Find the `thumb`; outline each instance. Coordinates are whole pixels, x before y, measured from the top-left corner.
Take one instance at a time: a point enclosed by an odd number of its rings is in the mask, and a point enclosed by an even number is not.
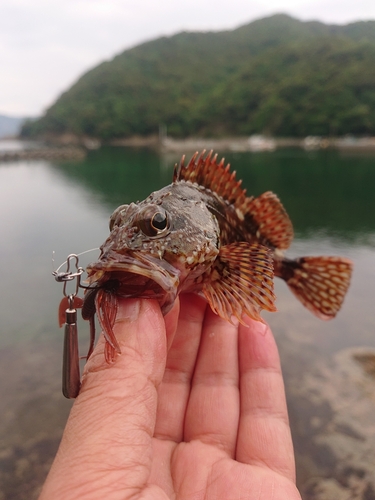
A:
[[[107,398],[109,394],[120,392],[117,396],[123,397],[130,393],[136,392],[135,386],[126,382],[127,377],[138,377],[142,379],[145,375],[155,385],[159,384],[164,372],[166,353],[166,340],[165,323],[157,303],[151,300],[131,299],[118,298],[118,309],[113,330],[121,349],[121,355],[117,355],[113,363],[106,363],[104,356],[104,350],[105,342],[102,334],[92,355],[85,366],[79,398],[84,399],[91,396],[91,391],[95,390],[95,395],[105,394]]]
[[[157,388],[161,381],[165,367],[167,348],[165,325],[159,306],[155,301],[136,299],[119,299],[119,306],[113,330],[121,349],[121,355],[117,356],[112,364],[106,364],[104,357],[104,340],[102,335],[92,355],[86,364],[80,393],[74,404],[66,426],[60,447],[40,498],[74,498],[77,491],[77,498],[110,498],[111,489],[121,491],[124,498],[145,486],[150,473],[152,446],[151,442],[155,423],[157,403]]]

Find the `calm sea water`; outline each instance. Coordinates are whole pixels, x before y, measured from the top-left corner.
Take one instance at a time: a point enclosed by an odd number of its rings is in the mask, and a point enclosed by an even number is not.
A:
[[[103,148],[89,153],[87,159],[79,163],[21,162],[0,164],[0,259],[1,264],[0,307],[1,326],[0,347],[0,498],[14,499],[33,498],[45,476],[58,445],[71,403],[63,398],[60,387],[62,346],[62,332],[57,325],[57,309],[62,290],[50,274],[71,252],[76,253],[99,246],[108,235],[108,219],[114,208],[121,204],[141,199],[170,182],[175,156],[160,156],[152,151],[115,148]],[[344,348],[354,346],[375,346],[374,302],[375,298],[375,156],[343,156],[334,151],[303,152],[299,150],[282,150],[272,153],[231,153],[225,155],[251,194],[257,195],[270,189],[279,195],[295,226],[296,238],[288,255],[339,254],[351,258],[356,265],[350,292],[338,317],[331,322],[323,322],[315,318],[298,303],[283,283],[276,284],[278,313],[267,315],[281,349],[282,360],[288,360],[288,373],[298,377],[298,371],[304,369],[298,361],[299,353],[285,353],[283,339],[295,336],[310,354],[311,360],[327,357]],[[87,345],[86,327],[81,325],[81,343],[83,353]],[[95,252],[81,258],[83,264],[95,259]],[[299,423],[297,409],[293,418]]]

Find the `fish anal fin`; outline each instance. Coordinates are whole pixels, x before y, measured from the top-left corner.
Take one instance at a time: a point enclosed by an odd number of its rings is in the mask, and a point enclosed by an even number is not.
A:
[[[301,301],[304,306],[321,319],[326,320],[334,318],[340,309],[347,291],[350,283],[353,266],[352,262],[348,259],[340,257],[323,256],[321,257],[304,257],[294,260],[283,260],[277,275],[284,279],[295,296]]]
[[[213,155],[213,151],[211,151],[205,156],[205,150],[201,154],[195,153],[186,166],[185,164],[185,157],[182,157],[181,162],[175,166],[173,180],[173,182],[185,181],[194,183],[198,186],[209,190],[215,193],[231,204],[239,205],[245,202],[246,196],[246,190],[241,187],[241,181],[236,180],[236,173],[230,170],[230,164],[225,165],[224,158],[217,162],[217,154]]]
[[[270,244],[275,248],[283,250],[289,248],[294,236],[293,227],[289,217],[285,209],[275,193],[268,191],[255,198],[247,198],[240,209],[243,213],[244,219],[249,231],[257,236],[261,243]]]
[[[242,322],[242,315],[246,314],[256,320],[263,321],[260,315],[260,310],[277,311],[274,304],[275,298],[273,291],[273,263],[272,252],[267,248],[258,244],[251,244],[244,242],[237,242],[221,247],[219,254],[212,267],[206,275],[203,287],[203,292],[213,311],[221,317],[231,322],[232,315]]]

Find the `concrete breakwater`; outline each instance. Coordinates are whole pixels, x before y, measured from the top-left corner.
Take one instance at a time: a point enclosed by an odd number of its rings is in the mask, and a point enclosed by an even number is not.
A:
[[[211,149],[218,152],[230,151],[235,152],[257,152],[266,151],[270,152],[283,148],[299,148],[307,150],[336,149],[344,153],[368,152],[375,153],[375,137],[357,138],[352,137],[336,138],[326,138],[314,136],[310,136],[303,138],[275,138],[259,135],[247,137],[207,138],[191,137],[183,139],[153,136],[145,137],[132,137],[112,140],[105,143],[107,145],[122,147],[149,147],[167,153],[189,154],[199,151]],[[38,160],[42,159],[58,161],[75,160],[79,161],[85,158],[88,151],[100,148],[102,144],[99,140],[86,138],[82,139],[72,136],[67,137],[55,138],[51,145],[27,145],[18,140],[15,148],[7,147],[3,149],[0,140],[0,162],[23,160]]]
[[[304,138],[276,138],[260,135],[253,135],[249,137],[235,137],[218,139],[214,138],[197,138],[175,139],[168,137],[162,138],[160,145],[162,151],[173,152],[188,152],[206,150],[212,149],[216,151],[250,152],[271,151],[281,148],[301,148],[306,150],[335,149],[345,152],[363,152],[367,151],[371,152],[375,151],[375,138],[371,137],[357,138],[353,137],[333,138],[328,138],[316,136],[308,136]]]
[[[84,148],[73,146],[69,146],[65,147],[45,147],[14,150],[4,151],[0,151],[0,162],[24,160],[41,160],[39,159],[64,161],[65,160],[83,160],[86,156],[86,151]]]

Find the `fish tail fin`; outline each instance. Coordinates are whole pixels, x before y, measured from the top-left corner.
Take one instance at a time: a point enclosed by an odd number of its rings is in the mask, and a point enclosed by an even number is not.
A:
[[[275,275],[284,279],[291,290],[300,302],[315,315],[321,319],[327,320],[334,318],[340,309],[349,286],[352,272],[353,264],[349,259],[338,257],[333,257],[322,256],[318,257],[303,257],[295,260],[283,259],[275,262]]]

